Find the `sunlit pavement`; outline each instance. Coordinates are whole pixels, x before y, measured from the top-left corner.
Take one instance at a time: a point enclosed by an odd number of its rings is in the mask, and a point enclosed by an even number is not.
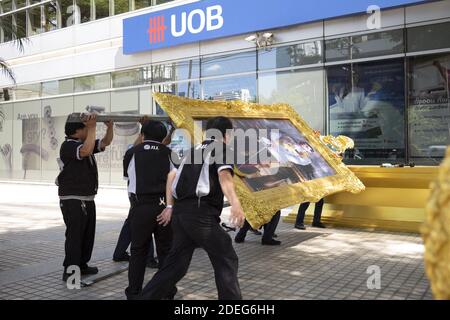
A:
[[[244,299],[432,299],[428,281],[424,272],[423,255],[423,245],[419,235],[387,232],[370,232],[346,229],[323,229],[310,228],[306,231],[295,230],[292,225],[281,222],[277,231],[278,239],[283,242],[281,247],[269,247],[260,245],[260,237],[249,233],[245,243],[235,245],[239,258],[239,277]],[[0,184],[0,292],[0,299],[125,299],[124,290],[127,285],[127,272],[123,272],[80,290],[69,290],[61,280],[64,249],[64,226],[58,203],[56,186],[21,184]],[[98,266],[101,272],[105,274],[122,266],[111,261],[112,254],[120,229],[128,211],[128,201],[125,188],[101,188],[97,200],[97,232],[92,264]],[[217,299],[213,270],[205,253],[197,249],[187,276],[178,284],[177,299]],[[372,265],[381,269],[381,289],[369,289],[367,284],[374,284],[372,273],[366,273]],[[150,279],[155,270],[148,269],[146,279]],[[229,234],[234,238],[234,231]]]

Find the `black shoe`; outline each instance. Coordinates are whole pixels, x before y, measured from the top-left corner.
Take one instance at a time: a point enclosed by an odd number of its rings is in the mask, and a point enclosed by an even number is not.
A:
[[[313,223],[312,226],[313,227],[325,229],[326,227],[323,223],[319,222],[317,223]]]
[[[234,239],[236,243],[241,243],[245,242],[245,236],[242,236],[238,234],[234,237],[236,238]]]
[[[148,268],[157,269],[159,268],[159,264],[158,261],[154,260],[156,259],[152,259],[148,261],[146,265],[147,267]]]
[[[98,273],[99,271],[97,267],[91,267],[88,266],[81,268],[81,275],[93,275]]]
[[[264,240],[263,238],[262,243],[262,245],[276,246],[281,245],[281,241],[278,241],[273,239],[269,240]]]
[[[306,230],[306,226],[305,228],[304,224],[297,224],[296,223],[295,228],[301,230]]]
[[[277,238],[278,236],[279,235],[275,234],[274,233],[273,238]]]
[[[118,258],[117,257],[113,257],[113,261],[116,262],[129,262],[130,258],[130,254],[129,256],[128,252],[124,252],[126,253],[122,256]]]
[[[262,235],[262,232],[258,231],[260,230],[251,229],[251,232],[255,235],[259,236]]]

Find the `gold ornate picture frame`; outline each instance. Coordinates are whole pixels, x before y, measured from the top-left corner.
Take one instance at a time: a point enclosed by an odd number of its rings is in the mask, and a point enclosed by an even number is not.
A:
[[[275,213],[280,209],[304,202],[316,202],[328,195],[340,192],[358,193],[364,190],[364,185],[321,140],[293,108],[286,104],[263,105],[238,101],[216,101],[194,100],[167,94],[155,93],[154,98],[171,119],[176,127],[187,130],[193,138],[194,143],[199,143],[202,139],[200,127],[195,129],[196,121],[219,116],[224,116],[234,119],[252,119],[281,120],[290,122],[315,152],[318,152],[327,165],[333,169],[334,175],[293,184],[287,184],[265,190],[253,192],[240,174],[236,174],[234,178],[237,192],[248,221],[253,228],[258,228],[269,222]]]

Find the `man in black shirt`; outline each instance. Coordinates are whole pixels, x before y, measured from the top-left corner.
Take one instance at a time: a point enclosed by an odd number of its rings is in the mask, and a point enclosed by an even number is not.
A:
[[[66,273],[68,266],[79,266],[82,275],[98,273],[98,269],[94,267],[89,267],[88,263],[91,257],[94,243],[96,218],[96,209],[94,200],[98,187],[98,171],[94,154],[104,151],[111,143],[113,138],[113,122],[106,123],[108,131],[102,140],[96,140],[96,115],[90,115],[84,123],[66,122],[65,128],[66,140],[61,144],[59,164],[62,170],[57,178],[58,192],[60,199],[60,206],[66,226],[65,254],[63,280],[66,281],[70,274]]]
[[[207,136],[209,130],[215,130],[215,135],[190,151],[182,161],[178,170],[170,173],[167,185],[167,208],[158,219],[162,223],[166,223],[172,219],[172,209],[173,215],[172,227],[174,234],[173,244],[169,254],[161,268],[143,290],[141,299],[157,300],[165,298],[173,287],[184,277],[188,270],[194,250],[199,246],[207,252],[214,269],[219,300],[237,300],[242,298],[237,276],[238,268],[238,258],[234,250],[230,236],[226,233],[220,225],[220,216],[223,208],[224,193],[231,205],[231,223],[241,227],[244,221],[244,214],[236,194],[233,181],[233,165],[224,160],[234,157],[226,157],[227,151],[226,144],[231,138],[229,134],[232,127],[231,121],[223,117],[217,117],[209,120],[207,124]],[[173,208],[173,198],[177,198]]]
[[[151,120],[144,123],[142,130],[143,142],[128,150],[125,155],[123,163],[124,175],[128,180],[128,191],[130,195],[131,205],[129,219],[131,234],[131,254],[128,273],[129,285],[125,291],[127,299],[136,299],[141,292],[143,283],[149,246],[153,233],[155,237],[156,249],[160,265],[162,265],[170,249],[172,241],[172,232],[169,221],[159,224],[157,220],[159,216],[166,207],[165,194],[168,174],[176,167],[172,161],[174,156],[169,149],[161,142],[167,137],[167,128],[160,122]]]

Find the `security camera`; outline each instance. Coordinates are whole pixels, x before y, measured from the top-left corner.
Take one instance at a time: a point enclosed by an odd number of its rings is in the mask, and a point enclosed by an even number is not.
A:
[[[258,38],[257,35],[253,34],[255,35],[251,35],[245,38],[246,41],[251,42],[255,42],[257,39]]]

